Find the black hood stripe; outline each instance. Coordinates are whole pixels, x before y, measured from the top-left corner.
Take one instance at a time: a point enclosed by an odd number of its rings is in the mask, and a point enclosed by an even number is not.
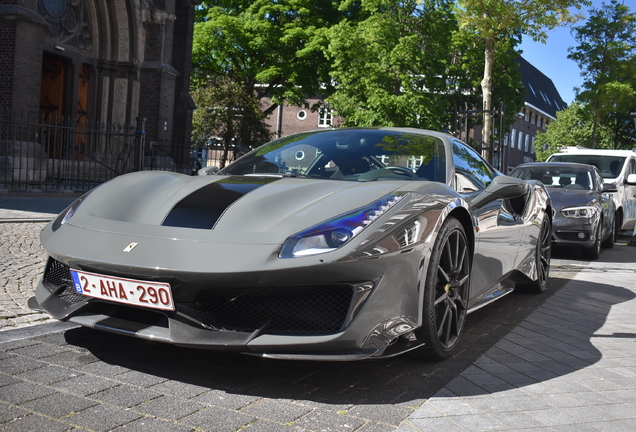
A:
[[[255,177],[233,176],[208,185],[199,189],[183,199],[174,206],[163,222],[162,226],[203,229],[212,229],[220,217],[228,207],[248,193],[255,189],[281,179],[277,177]]]

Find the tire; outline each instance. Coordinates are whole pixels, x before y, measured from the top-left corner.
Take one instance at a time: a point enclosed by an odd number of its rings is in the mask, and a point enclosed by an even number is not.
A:
[[[540,232],[537,241],[535,252],[535,266],[537,274],[537,279],[527,284],[517,284],[517,288],[524,291],[538,294],[544,291],[547,287],[547,283],[550,269],[550,265],[552,246],[552,230],[551,223],[547,215],[542,222]]]
[[[599,223],[596,231],[595,240],[594,244],[590,247],[582,249],[582,255],[585,259],[594,260],[598,259],[599,255],[600,255],[601,243],[600,235],[601,231],[601,224]]]
[[[471,256],[470,249],[464,228],[457,219],[450,217],[444,222],[433,247],[424,285],[423,318],[422,326],[415,333],[418,339],[426,345],[413,352],[418,358],[428,360],[443,359],[451,356],[458,345],[466,318],[471,271]]]
[[[606,240],[602,242],[601,246],[604,248],[609,248],[607,249],[613,248],[617,234],[618,229],[617,224],[617,219],[615,215],[612,225],[612,230],[610,234]]]

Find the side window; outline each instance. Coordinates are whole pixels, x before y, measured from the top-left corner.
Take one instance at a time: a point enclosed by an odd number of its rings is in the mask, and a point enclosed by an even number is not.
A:
[[[494,170],[471,148],[457,141],[452,141],[453,156],[453,160],[455,167],[455,189],[461,193],[467,193],[484,189],[490,184],[495,175]]]
[[[636,174],[636,160],[632,158],[631,160],[630,158],[629,167],[627,173],[627,175],[632,174]]]

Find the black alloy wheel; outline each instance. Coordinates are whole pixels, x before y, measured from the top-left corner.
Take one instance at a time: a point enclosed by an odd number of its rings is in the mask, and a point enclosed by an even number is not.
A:
[[[422,327],[416,331],[416,337],[426,345],[413,352],[420,358],[425,359],[443,359],[450,356],[458,345],[466,318],[471,270],[471,254],[464,228],[457,219],[451,217],[444,222],[432,251],[425,282]]]
[[[552,251],[551,224],[549,219],[546,215],[542,222],[541,227],[537,241],[535,256],[535,264],[537,279],[527,284],[518,284],[517,287],[521,290],[534,293],[540,293],[546,290],[550,268],[551,252]]]

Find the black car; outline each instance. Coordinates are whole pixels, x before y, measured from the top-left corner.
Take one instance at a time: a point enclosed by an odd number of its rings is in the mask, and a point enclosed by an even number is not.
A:
[[[600,172],[595,166],[575,163],[543,162],[522,164],[518,166],[510,175],[525,180],[539,180],[547,187],[551,197],[554,211],[552,230],[552,240],[555,246],[581,247],[584,258],[593,259],[598,258],[601,247],[612,248],[618,231],[615,206],[609,192],[616,192],[616,185],[604,183]]]

